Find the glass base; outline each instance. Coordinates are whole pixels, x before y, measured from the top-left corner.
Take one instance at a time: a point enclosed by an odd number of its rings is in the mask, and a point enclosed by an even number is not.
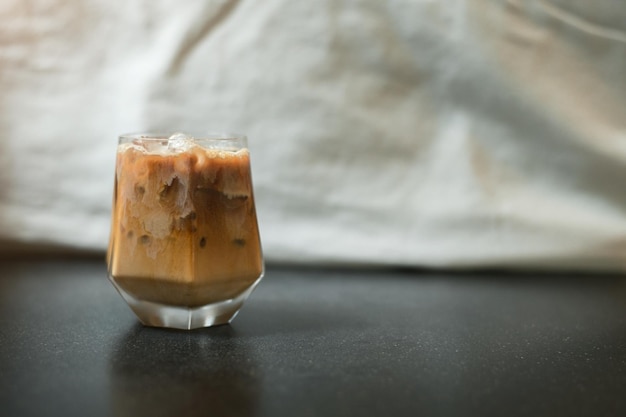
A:
[[[244,302],[254,289],[260,280],[260,277],[252,286],[235,298],[198,307],[172,306],[138,299],[126,292],[116,284],[114,280],[110,279],[118,291],[141,322],[147,326],[189,330],[226,324],[230,323],[238,313]]]

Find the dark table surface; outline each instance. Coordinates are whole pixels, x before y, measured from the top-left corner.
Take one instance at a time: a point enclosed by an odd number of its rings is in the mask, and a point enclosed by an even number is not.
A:
[[[17,260],[0,260],[0,416],[182,416],[187,415],[254,416],[626,416],[626,278],[612,275],[472,273],[460,274],[408,271],[269,268],[264,279],[232,325],[187,332],[142,327],[107,279],[102,260]]]

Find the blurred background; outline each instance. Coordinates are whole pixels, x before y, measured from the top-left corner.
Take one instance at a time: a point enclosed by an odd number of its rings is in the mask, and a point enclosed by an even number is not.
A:
[[[236,131],[248,134],[261,235],[268,263],[410,266],[414,267],[626,270],[626,3],[622,0],[380,0],[295,2],[287,0],[181,1],[167,0],[1,0],[0,5],[0,253],[104,254],[108,239],[116,143],[119,133],[143,131]]]

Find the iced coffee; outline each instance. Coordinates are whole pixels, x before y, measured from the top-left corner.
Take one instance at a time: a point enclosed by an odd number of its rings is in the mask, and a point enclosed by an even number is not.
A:
[[[111,235],[108,253],[109,275],[115,286],[144,323],[159,326],[189,328],[206,326],[230,321],[263,274],[263,263],[251,179],[249,152],[244,137],[224,135],[199,139],[180,134],[168,137],[156,135],[129,135],[121,137],[117,153]]]

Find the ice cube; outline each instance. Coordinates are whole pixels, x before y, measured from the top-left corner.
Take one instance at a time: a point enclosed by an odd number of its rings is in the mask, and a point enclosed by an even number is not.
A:
[[[148,139],[140,139],[135,143],[140,146],[144,149],[149,153],[161,153],[167,150],[167,142],[162,140]]]
[[[190,149],[193,144],[193,137],[190,136],[183,133],[178,132],[171,135],[168,139],[168,150],[172,152],[183,152]]]

